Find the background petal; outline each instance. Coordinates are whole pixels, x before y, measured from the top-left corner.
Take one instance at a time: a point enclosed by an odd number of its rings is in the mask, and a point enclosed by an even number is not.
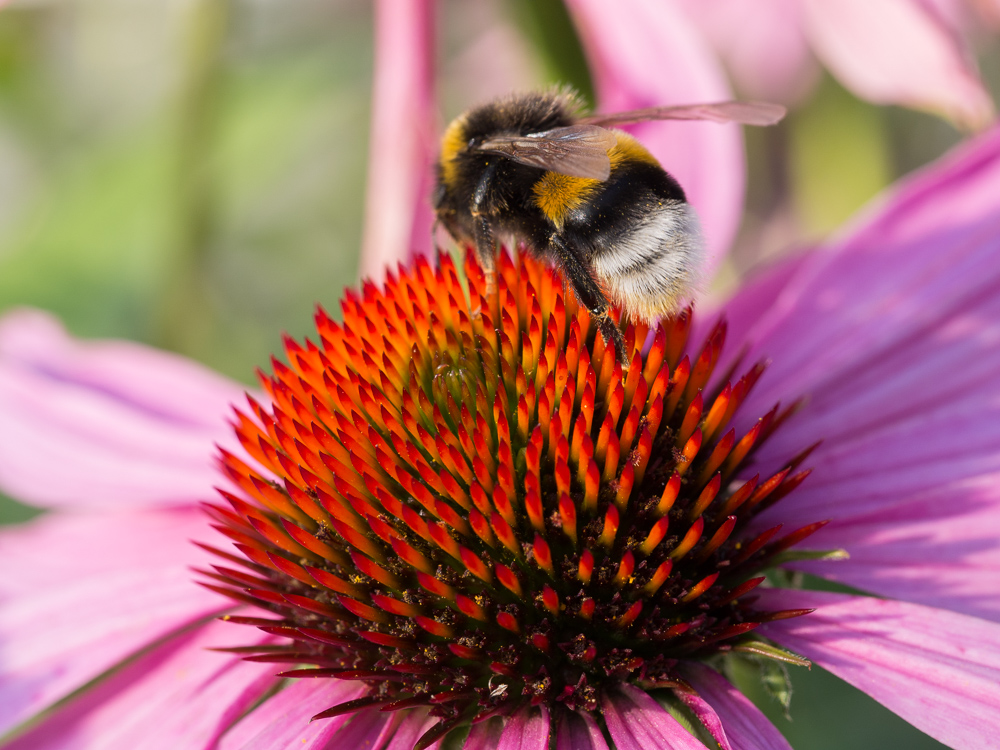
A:
[[[5,529],[0,536],[0,555],[11,574],[0,577],[0,735],[163,637],[232,606],[228,601],[194,584],[188,565],[207,556],[188,542],[189,535],[204,535],[206,524],[203,514],[192,509],[100,516],[47,515],[25,525]]]
[[[70,338],[55,318],[41,312],[20,309],[0,320],[0,448],[0,489],[18,499],[39,506],[126,507],[167,503],[189,503],[208,496],[221,477],[213,462],[214,442],[234,443],[231,429],[225,420],[232,402],[243,402],[243,387],[181,357],[124,341],[80,342]]]
[[[802,25],[802,13],[800,0],[681,0],[680,4],[726,65],[728,74],[742,97],[786,104],[795,104],[807,95],[819,78],[819,67],[810,50]]]
[[[719,64],[685,14],[674,5],[656,0],[633,0],[611,3],[600,0],[568,0],[567,4],[587,53],[600,109],[607,112],[671,104],[709,102],[732,98]],[[745,186],[745,166],[741,134],[737,126],[688,122],[638,124],[624,128],[633,132],[680,182],[699,215],[705,235],[709,257],[706,281],[728,248],[739,225]]]
[[[433,0],[416,0],[404,3],[375,0],[375,57],[368,176],[360,274],[378,281],[384,278],[385,268],[409,257],[412,252],[427,253],[431,248],[431,213],[432,163],[436,150],[437,125],[433,101]]]
[[[757,632],[806,657],[865,692],[922,731],[952,747],[974,750],[994,748],[1000,725],[1000,625],[975,618],[908,603],[819,592],[770,589],[762,592],[758,605],[767,608],[818,608],[807,616],[765,624]]]
[[[230,645],[239,634],[235,626],[219,622],[211,622],[165,641],[43,718],[33,729],[4,747],[12,750],[141,750],[210,749],[229,725],[250,708],[274,685],[274,665],[249,663],[236,656],[206,650],[212,647]],[[252,631],[244,628],[243,646],[254,636]]]
[[[801,0],[807,32],[815,53],[843,84],[861,97],[880,104],[898,104],[940,112],[968,128],[982,128],[993,118],[992,103],[975,70],[971,52],[964,47],[959,37],[923,3],[916,0],[884,0],[874,3],[863,0]]]

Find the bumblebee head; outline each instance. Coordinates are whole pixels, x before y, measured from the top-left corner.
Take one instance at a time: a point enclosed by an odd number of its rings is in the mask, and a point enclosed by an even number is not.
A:
[[[476,144],[501,134],[527,135],[571,124],[580,108],[579,99],[575,93],[567,89],[554,89],[549,91],[513,94],[470,109],[452,121],[446,129],[442,138],[438,165],[438,180],[445,193],[458,190],[461,184],[460,173],[465,165],[484,158],[481,153],[476,153]]]

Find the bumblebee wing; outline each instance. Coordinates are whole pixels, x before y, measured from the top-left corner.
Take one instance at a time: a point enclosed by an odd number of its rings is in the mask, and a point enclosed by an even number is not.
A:
[[[607,180],[610,174],[610,160],[607,151],[618,143],[615,134],[604,128],[591,124],[574,124],[524,136],[516,135],[499,135],[491,137],[475,147],[478,151],[501,154],[518,163],[570,176]]]
[[[722,123],[736,123],[760,126],[774,125],[784,117],[786,109],[780,105],[762,102],[727,101],[714,103],[658,107],[592,116],[580,120],[581,123],[606,127],[651,120],[701,120]]]

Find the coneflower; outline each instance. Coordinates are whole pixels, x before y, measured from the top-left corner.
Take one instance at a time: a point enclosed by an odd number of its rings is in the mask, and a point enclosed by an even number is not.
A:
[[[22,310],[0,319],[0,488],[53,512],[0,533],[0,744],[4,749],[325,750],[332,747],[409,750],[419,743],[474,750],[787,749],[783,736],[728,678],[752,663],[780,682],[785,664],[810,661],[854,685],[924,732],[954,748],[992,749],[1000,728],[1000,418],[1000,207],[1000,131],[993,131],[901,184],[845,238],[780,264],[744,286],[726,306],[727,324],[685,312],[649,331],[623,324],[634,365],[625,373],[552,272],[530,261],[501,257],[495,295],[489,297],[476,263],[422,262],[346,299],[340,325],[320,313],[314,342],[292,343],[236,423],[244,448],[223,418],[243,389],[188,361],[132,343],[74,341],[48,315]],[[867,592],[861,596],[791,588],[787,569],[804,570]],[[210,529],[201,507],[214,482],[229,493],[211,509],[230,541]],[[193,583],[192,565],[214,576],[228,599]],[[219,443],[225,476],[212,463],[212,441]]]
[[[386,712],[426,705],[438,720],[415,744],[422,749],[452,729],[537,706],[555,726],[575,712],[603,718],[613,740],[620,742],[619,715],[633,685],[680,705],[697,699],[683,668],[735,650],[806,664],[752,633],[760,623],[803,615],[808,609],[757,607],[754,591],[777,557],[824,525],[748,530],[750,519],[791,492],[809,473],[798,470],[808,448],[772,475],[747,470],[756,449],[793,409],[775,407],[741,435],[728,425],[763,371],[763,364],[712,379],[726,337],[724,320],[701,342],[689,342],[691,309],[649,328],[629,323],[624,330],[633,364],[626,372],[556,272],[524,256],[500,256],[495,292],[487,293],[483,270],[469,253],[461,276],[449,255],[432,267],[425,259],[343,301],[343,324],[317,312],[318,341],[285,341],[286,364],[273,360],[273,375],[260,377],[271,403],[249,399],[249,413],[238,412],[236,431],[254,466],[223,450],[220,463],[243,493],[222,492],[226,502],[209,510],[241,554],[215,566],[211,588],[265,612],[229,616],[280,638],[264,646],[248,646],[250,660],[292,665],[283,677],[355,680],[365,684],[356,697],[317,713],[318,720],[374,707]]]

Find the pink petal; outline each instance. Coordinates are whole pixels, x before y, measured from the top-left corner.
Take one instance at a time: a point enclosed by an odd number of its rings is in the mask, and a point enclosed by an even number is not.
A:
[[[380,0],[375,3],[375,65],[366,208],[360,275],[377,280],[383,278],[386,266],[408,258],[414,252],[430,252],[432,219],[430,197],[432,186],[432,161],[436,152],[436,121],[433,102],[433,3],[429,0],[397,3]]]
[[[550,721],[548,709],[543,706],[538,708],[524,708],[514,714],[507,722],[500,737],[496,750],[547,750],[549,746]]]
[[[613,691],[606,691],[602,699],[603,713],[607,727],[617,750],[704,750],[704,745],[682,727],[672,716],[644,691],[630,685],[622,684]]]
[[[420,737],[440,721],[436,717],[428,716],[427,711],[422,709],[408,711],[392,737],[385,746],[384,750],[411,750]],[[428,750],[435,750],[440,747],[441,739],[429,746]]]
[[[849,88],[863,98],[879,103],[894,103],[940,112],[968,128],[983,128],[994,117],[991,101],[975,70],[971,53],[940,19],[917,0],[885,0],[875,3],[864,0],[801,0],[807,32],[815,52],[831,71]]]
[[[587,52],[601,110],[616,111],[671,104],[717,101],[732,98],[719,65],[683,12],[669,3],[647,0],[609,3],[604,0],[571,0],[567,3]],[[648,123],[628,127],[680,182],[701,219],[709,256],[706,279],[725,253],[739,225],[745,185],[745,169],[741,135],[737,126],[677,122],[673,123]]]
[[[177,355],[123,340],[85,341],[74,340],[55,317],[44,311],[21,308],[6,313],[0,320],[0,359],[6,366],[35,371],[57,381],[73,383],[116,396],[122,401],[161,415],[164,419],[206,427],[215,427],[219,417],[227,414],[229,401],[242,398],[244,387],[217,374],[200,364]]]
[[[1000,131],[994,131],[961,149],[891,192],[843,239],[771,272],[733,300],[735,338],[728,357],[750,342],[747,362],[767,358],[773,361],[737,418],[741,431],[775,402],[809,396],[804,408],[767,443],[757,456],[762,471],[774,469],[807,445],[823,441],[808,463],[815,471],[806,483],[759,521],[793,524],[865,516],[902,504],[967,492],[967,488],[987,486],[1000,469],[1000,405],[994,397],[1000,366],[1000,274],[995,238],[1000,229]]]
[[[504,723],[499,717],[490,719],[473,725],[463,746],[463,750],[494,750],[499,746],[500,738],[503,733]]]
[[[690,662],[685,665],[683,676],[697,691],[700,696],[711,705],[722,722],[733,750],[791,750],[789,743],[760,710],[744,695],[715,670],[695,662]]]
[[[818,608],[812,615],[767,624],[758,631],[787,648],[806,657],[865,692],[922,731],[950,746],[973,750],[995,748],[1000,723],[1000,625],[979,619],[909,603],[817,592],[770,589],[762,592],[759,605],[765,608]]]
[[[854,304],[873,305],[908,288],[896,277],[901,271],[916,279],[933,275],[952,250],[946,244],[943,253],[940,240],[949,240],[953,232],[978,223],[997,211],[996,193],[1000,187],[1000,130],[996,129],[962,145],[935,163],[901,181],[862,212],[838,239],[794,260],[780,263],[760,275],[748,289],[740,290],[729,305],[740,312],[731,316],[730,326],[744,324],[743,333],[730,340],[740,344],[747,338],[754,346],[748,357],[768,357],[781,350],[784,356],[772,367],[765,380],[786,393],[807,378],[798,374],[803,368],[809,377],[829,371],[829,358],[819,367],[812,367],[812,358],[826,351],[831,328],[853,345],[854,354],[863,353],[875,337],[883,337],[886,329],[883,320],[869,317],[864,328],[859,323],[866,320],[855,313]],[[770,284],[774,295],[761,294],[759,289]],[[797,357],[793,366],[783,363],[788,354]],[[759,400],[768,404],[774,399],[770,392]],[[738,347],[733,345],[725,355],[731,358]],[[895,316],[893,323],[906,322],[902,316]]]
[[[673,692],[692,712],[700,723],[706,728],[721,750],[734,750],[729,741],[724,726],[719,716],[710,703],[695,690],[690,690],[682,688],[674,688]]]
[[[334,739],[353,715],[348,714],[326,719],[310,722],[312,716],[335,705],[361,697],[367,690],[367,686],[360,682],[316,679],[318,680],[293,680],[289,685],[245,717],[223,736],[218,750],[321,750],[337,746]],[[374,720],[368,711],[360,717],[362,725]]]
[[[399,712],[382,712],[377,709],[366,709],[351,715],[349,721],[337,732],[334,740],[339,747],[348,748],[362,748],[376,750],[381,750],[386,742],[394,735],[403,717]],[[321,723],[328,720],[317,720]]]
[[[46,714],[39,724],[6,747],[16,750],[90,750],[97,747],[107,750],[173,750],[177,748],[214,748],[217,738],[274,684],[273,665],[253,664],[234,656],[206,650],[211,647],[230,645],[236,626],[218,622],[212,622],[172,638],[132,662],[50,714]],[[246,635],[253,639],[252,631],[245,630]]]
[[[562,716],[557,732],[555,750],[608,750],[608,746],[600,729],[593,717],[588,713],[580,713],[572,711],[565,711]]]
[[[0,489],[14,497],[41,506],[124,507],[164,503],[187,503],[209,496],[220,475],[213,464],[214,443],[235,441],[225,419],[233,402],[243,401],[242,388],[183,358],[127,342],[78,342],[70,338],[55,319],[42,312],[20,310],[0,319],[0,424]]]
[[[820,69],[811,52],[802,27],[802,12],[799,0],[682,0],[680,4],[726,65],[727,70],[741,96],[751,99],[793,104],[804,98],[818,81]]]
[[[794,397],[815,384],[843,381],[846,374],[864,373],[861,366],[901,340],[908,340],[998,276],[989,266],[993,246],[989,244],[989,225],[998,212],[996,196],[1000,190],[1000,129],[959,148],[915,176],[904,181],[872,205],[843,238],[794,261],[791,278],[782,279],[781,292],[770,299],[756,294],[753,305],[745,304],[741,293],[730,303],[739,307],[740,320],[752,321],[744,336],[752,345],[748,360],[766,357],[775,360],[750,399],[757,409],[770,407],[775,399]],[[779,266],[767,275],[789,275],[788,266]],[[743,340],[736,340],[727,355],[731,358]]]
[[[832,523],[809,539],[807,546],[816,549],[845,549],[850,556],[848,560],[799,562],[788,566],[881,595],[933,606],[1000,622],[1000,545],[996,540],[1000,525],[1000,478],[992,477],[971,485],[937,492],[934,497],[912,502],[870,515]]]
[[[194,584],[188,565],[205,557],[186,539],[205,530],[204,515],[191,509],[96,516],[44,516],[24,526],[5,529],[0,536],[0,553],[14,575],[0,577],[0,644],[4,644],[0,667],[0,733],[24,721],[157,640],[231,606],[228,601]]]

